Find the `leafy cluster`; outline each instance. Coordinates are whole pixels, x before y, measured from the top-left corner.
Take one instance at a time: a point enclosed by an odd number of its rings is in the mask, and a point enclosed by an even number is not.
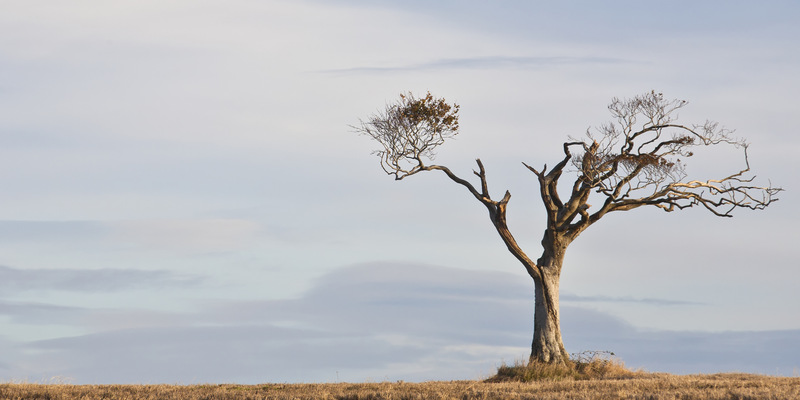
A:
[[[381,166],[387,174],[393,175],[399,180],[424,168],[423,158],[431,160],[435,159],[435,149],[449,139],[458,134],[459,124],[458,119],[459,105],[447,103],[444,99],[434,97],[428,92],[423,98],[416,98],[411,92],[401,95],[398,103],[388,104],[385,109],[373,115],[366,121],[361,121],[360,127],[355,127],[356,131],[371,137],[383,147],[373,153],[381,158]]]

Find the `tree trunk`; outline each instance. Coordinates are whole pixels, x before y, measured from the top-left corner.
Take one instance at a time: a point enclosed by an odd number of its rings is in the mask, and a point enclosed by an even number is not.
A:
[[[555,364],[564,364],[569,360],[569,356],[564,347],[560,329],[559,306],[559,280],[565,252],[568,242],[549,231],[542,242],[545,249],[544,253],[537,263],[541,272],[541,279],[534,279],[535,293],[534,330],[531,353],[529,362],[541,362]]]
[[[562,364],[568,360],[568,355],[563,344],[560,329],[558,294],[559,284],[559,277],[546,275],[543,281],[535,281],[535,296],[534,331],[530,362],[538,361],[547,363]]]

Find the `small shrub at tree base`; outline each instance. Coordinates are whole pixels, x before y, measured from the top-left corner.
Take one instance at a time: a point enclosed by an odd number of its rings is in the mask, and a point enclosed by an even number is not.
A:
[[[561,380],[619,379],[624,378],[631,378],[643,375],[645,373],[628,370],[621,361],[613,357],[614,353],[603,351],[584,351],[584,352],[572,354],[570,360],[563,364],[554,364],[535,361],[526,363],[518,362],[511,366],[503,364],[499,367],[496,375],[486,380],[486,382],[528,382],[546,380],[556,381]]]

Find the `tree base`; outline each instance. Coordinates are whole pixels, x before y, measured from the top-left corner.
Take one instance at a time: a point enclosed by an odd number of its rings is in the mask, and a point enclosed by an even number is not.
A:
[[[619,359],[608,359],[596,357],[585,359],[580,356],[565,363],[559,364],[545,363],[536,361],[525,364],[517,362],[513,365],[502,365],[498,368],[497,373],[484,382],[527,382],[545,380],[549,381],[568,380],[589,380],[608,379],[631,378],[643,375],[643,372],[627,369]]]

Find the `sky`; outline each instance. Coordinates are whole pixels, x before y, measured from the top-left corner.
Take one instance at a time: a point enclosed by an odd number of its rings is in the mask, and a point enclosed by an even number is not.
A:
[[[679,114],[685,124],[716,120],[750,142],[749,161],[758,182],[786,188],[766,211],[736,211],[733,218],[720,218],[698,209],[670,213],[646,208],[607,216],[570,245],[561,279],[562,331],[568,352],[611,351],[631,368],[684,374],[738,371],[797,377],[800,366],[800,249],[797,238],[800,137],[796,133],[800,62],[800,5],[793,1],[555,2],[531,1],[266,0],[194,1],[0,0],[0,297],[0,381],[91,383],[213,383],[414,381],[487,378],[499,365],[527,359],[532,334],[533,288],[530,278],[497,237],[482,205],[440,173],[423,173],[396,183],[381,170],[371,141],[351,128],[406,91],[430,93],[461,105],[460,134],[441,148],[435,161],[468,178],[480,156],[494,196],[510,191],[509,226],[528,254],[538,259],[544,216],[535,178],[521,163],[540,166],[560,161],[562,143],[610,120],[607,103],[654,90],[690,102]],[[741,152],[696,156],[688,170],[704,180],[740,169]]]

